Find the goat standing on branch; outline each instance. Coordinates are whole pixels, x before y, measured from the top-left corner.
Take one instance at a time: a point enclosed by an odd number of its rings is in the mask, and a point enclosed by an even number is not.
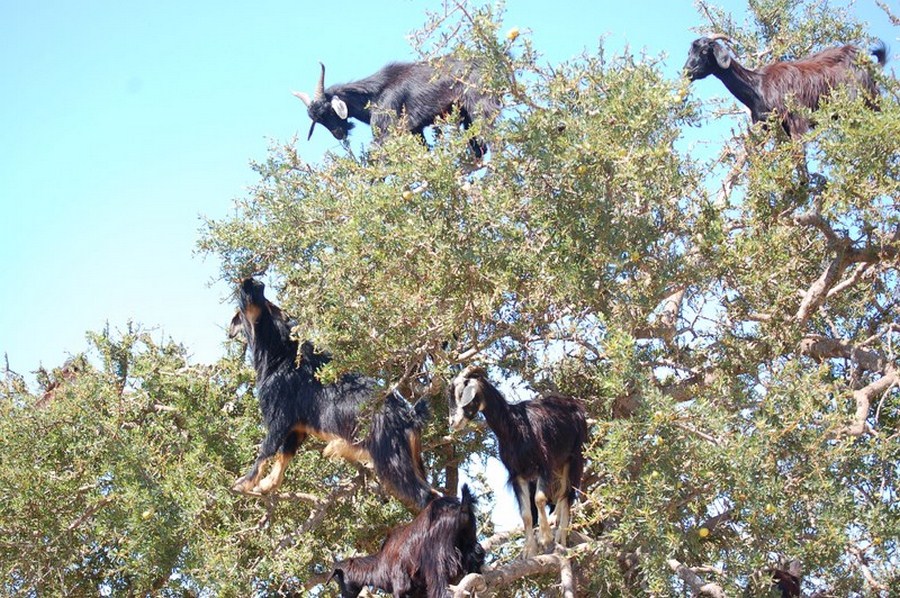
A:
[[[450,428],[458,431],[480,411],[497,437],[500,459],[509,472],[509,480],[518,501],[525,532],[525,556],[538,552],[533,529],[535,508],[540,525],[541,543],[550,548],[551,540],[550,526],[545,506],[555,504],[557,515],[556,542],[565,546],[570,517],[570,506],[580,485],[584,467],[583,446],[588,437],[585,409],[578,400],[565,396],[552,395],[516,404],[508,404],[502,394],[488,381],[485,369],[469,366],[452,381],[449,398]]]
[[[491,123],[499,111],[499,101],[482,91],[478,71],[472,64],[447,58],[436,66],[423,62],[390,64],[367,78],[344,84],[324,87],[325,65],[321,63],[321,74],[312,98],[302,92],[293,92],[307,107],[312,122],[308,137],[310,138],[317,123],[323,124],[338,140],[344,140],[354,125],[347,119],[352,118],[373,126],[376,140],[381,141],[395,120],[405,117],[408,132],[422,136],[424,129],[440,117],[449,116],[454,108],[458,109],[461,123],[467,129],[476,118]],[[469,144],[477,158],[481,158],[487,149],[483,144],[473,138]]]
[[[475,500],[468,487],[463,485],[461,502],[454,497],[442,497],[434,500],[408,524],[392,530],[378,552],[372,555],[338,561],[328,581],[335,579],[339,585],[342,598],[357,598],[363,587],[371,586],[392,594],[395,598],[441,598],[447,595],[447,586],[469,573],[480,573],[485,559],[485,552],[477,540]]]
[[[752,122],[764,121],[773,113],[777,114],[785,131],[793,138],[798,138],[808,131],[811,125],[809,119],[802,115],[788,110],[790,98],[799,106],[812,110],[818,109],[820,101],[839,85],[848,85],[853,92],[862,91],[868,104],[873,107],[878,92],[871,72],[858,62],[862,50],[851,45],[827,49],[800,60],[775,62],[756,70],[747,69],[733,59],[728,48],[723,44],[728,38],[721,34],[709,36],[693,41],[684,70],[691,82],[702,79],[711,74],[719,78],[736,98],[750,109]],[[887,49],[881,41],[871,52],[881,67],[887,62]]]
[[[428,416],[428,405],[423,399],[412,407],[394,392],[388,393],[380,412],[375,414],[369,435],[361,440],[356,438],[360,409],[378,394],[373,380],[356,374],[346,374],[333,384],[324,385],[316,378],[316,371],[330,360],[329,355],[316,352],[310,342],[300,344],[290,338],[291,328],[280,309],[264,297],[264,283],[246,278],[239,287],[239,309],[231,323],[230,336],[234,337],[242,330],[251,349],[257,376],[256,384],[261,411],[268,433],[260,448],[258,457],[248,473],[235,482],[233,490],[243,493],[269,493],[280,485],[287,465],[307,436],[312,435],[329,443],[323,452],[326,456],[341,456],[352,462],[373,463],[376,474],[389,491],[410,508],[421,510],[437,493],[427,484],[420,452],[420,432]],[[274,461],[269,475],[261,479],[263,465],[274,456]]]

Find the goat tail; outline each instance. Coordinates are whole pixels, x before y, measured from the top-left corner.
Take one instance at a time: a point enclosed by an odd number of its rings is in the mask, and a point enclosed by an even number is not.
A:
[[[421,455],[421,430],[428,412],[428,404],[421,399],[414,408],[395,390],[385,398],[384,407],[374,420],[371,432],[367,442],[377,476],[392,494],[413,510],[418,511],[424,508],[437,494],[427,483],[424,465]]]
[[[486,558],[486,552],[478,541],[477,534],[477,515],[475,509],[478,500],[471,491],[467,483],[462,486],[462,498],[459,509],[457,540],[457,550],[463,574],[481,572]]]
[[[472,492],[467,484],[463,484],[461,492],[462,494],[462,498],[460,506],[460,512],[465,515],[475,518],[475,507],[477,504],[477,499]]]
[[[877,60],[879,65],[882,67],[887,63],[888,59],[888,48],[883,40],[878,40],[877,44],[869,51]]]
[[[583,475],[585,460],[582,453],[579,453],[574,456],[570,464],[569,471],[569,491],[567,496],[570,506],[576,498],[577,492],[581,490],[581,483]]]
[[[576,498],[576,491],[581,491],[581,483],[585,466],[584,445],[588,442],[589,434],[586,417],[586,413],[583,406],[579,403],[578,417],[576,418],[574,451],[569,466],[569,486],[568,499],[570,506]]]

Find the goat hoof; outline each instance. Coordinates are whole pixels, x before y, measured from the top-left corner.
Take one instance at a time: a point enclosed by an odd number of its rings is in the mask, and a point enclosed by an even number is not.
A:
[[[264,479],[255,487],[254,487],[253,491],[262,494],[266,494],[270,492],[276,488],[275,483]]]
[[[250,485],[250,480],[243,477],[235,481],[231,488],[231,491],[240,494],[251,494],[255,491]]]

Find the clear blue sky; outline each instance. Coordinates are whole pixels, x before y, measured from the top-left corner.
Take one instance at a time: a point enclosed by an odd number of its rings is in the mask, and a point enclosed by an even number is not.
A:
[[[49,368],[87,347],[83,333],[109,325],[120,329],[131,319],[187,345],[196,361],[211,362],[221,354],[225,326],[233,313],[228,286],[214,281],[219,264],[193,255],[201,216],[224,217],[255,179],[248,161],[265,159],[268,142],[287,140],[299,132],[298,151],[306,161],[317,162],[327,149],[339,149],[333,138],[320,128],[310,143],[304,140],[309,124],[303,105],[289,94],[292,89],[311,91],[321,59],[327,64],[329,84],[369,75],[386,62],[415,57],[405,35],[424,23],[426,8],[438,9],[438,2],[389,1],[385,2],[187,2],[55,1],[14,2],[0,1],[0,264],[6,286],[0,311],[0,357],[6,352],[12,369],[26,375],[42,363]],[[508,0],[506,26],[532,30],[534,44],[548,62],[558,62],[594,48],[602,35],[611,51],[626,46],[669,55],[665,64],[672,77],[681,68],[695,27],[704,23],[688,0],[638,2]],[[897,34],[871,0],[859,0],[857,10],[872,26],[870,31],[898,49]],[[694,92],[705,98],[726,93],[717,82],[701,82]],[[746,3],[729,0],[719,3],[740,15]]]

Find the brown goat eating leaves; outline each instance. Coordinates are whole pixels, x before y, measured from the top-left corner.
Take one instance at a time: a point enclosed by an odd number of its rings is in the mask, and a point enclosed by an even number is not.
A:
[[[817,110],[821,101],[835,88],[845,85],[854,93],[861,91],[869,105],[873,107],[878,92],[872,73],[860,60],[861,48],[851,45],[827,49],[797,61],[779,61],[764,66],[757,70],[746,68],[733,58],[729,49],[723,44],[728,38],[721,34],[697,39],[692,44],[684,70],[691,82],[713,75],[720,79],[735,98],[749,108],[753,122],[764,121],[773,113],[778,115],[785,131],[794,139],[809,131],[811,124],[806,116],[787,110],[790,103],[812,110]],[[870,53],[876,57],[879,67],[887,62],[887,49],[882,41]]]

